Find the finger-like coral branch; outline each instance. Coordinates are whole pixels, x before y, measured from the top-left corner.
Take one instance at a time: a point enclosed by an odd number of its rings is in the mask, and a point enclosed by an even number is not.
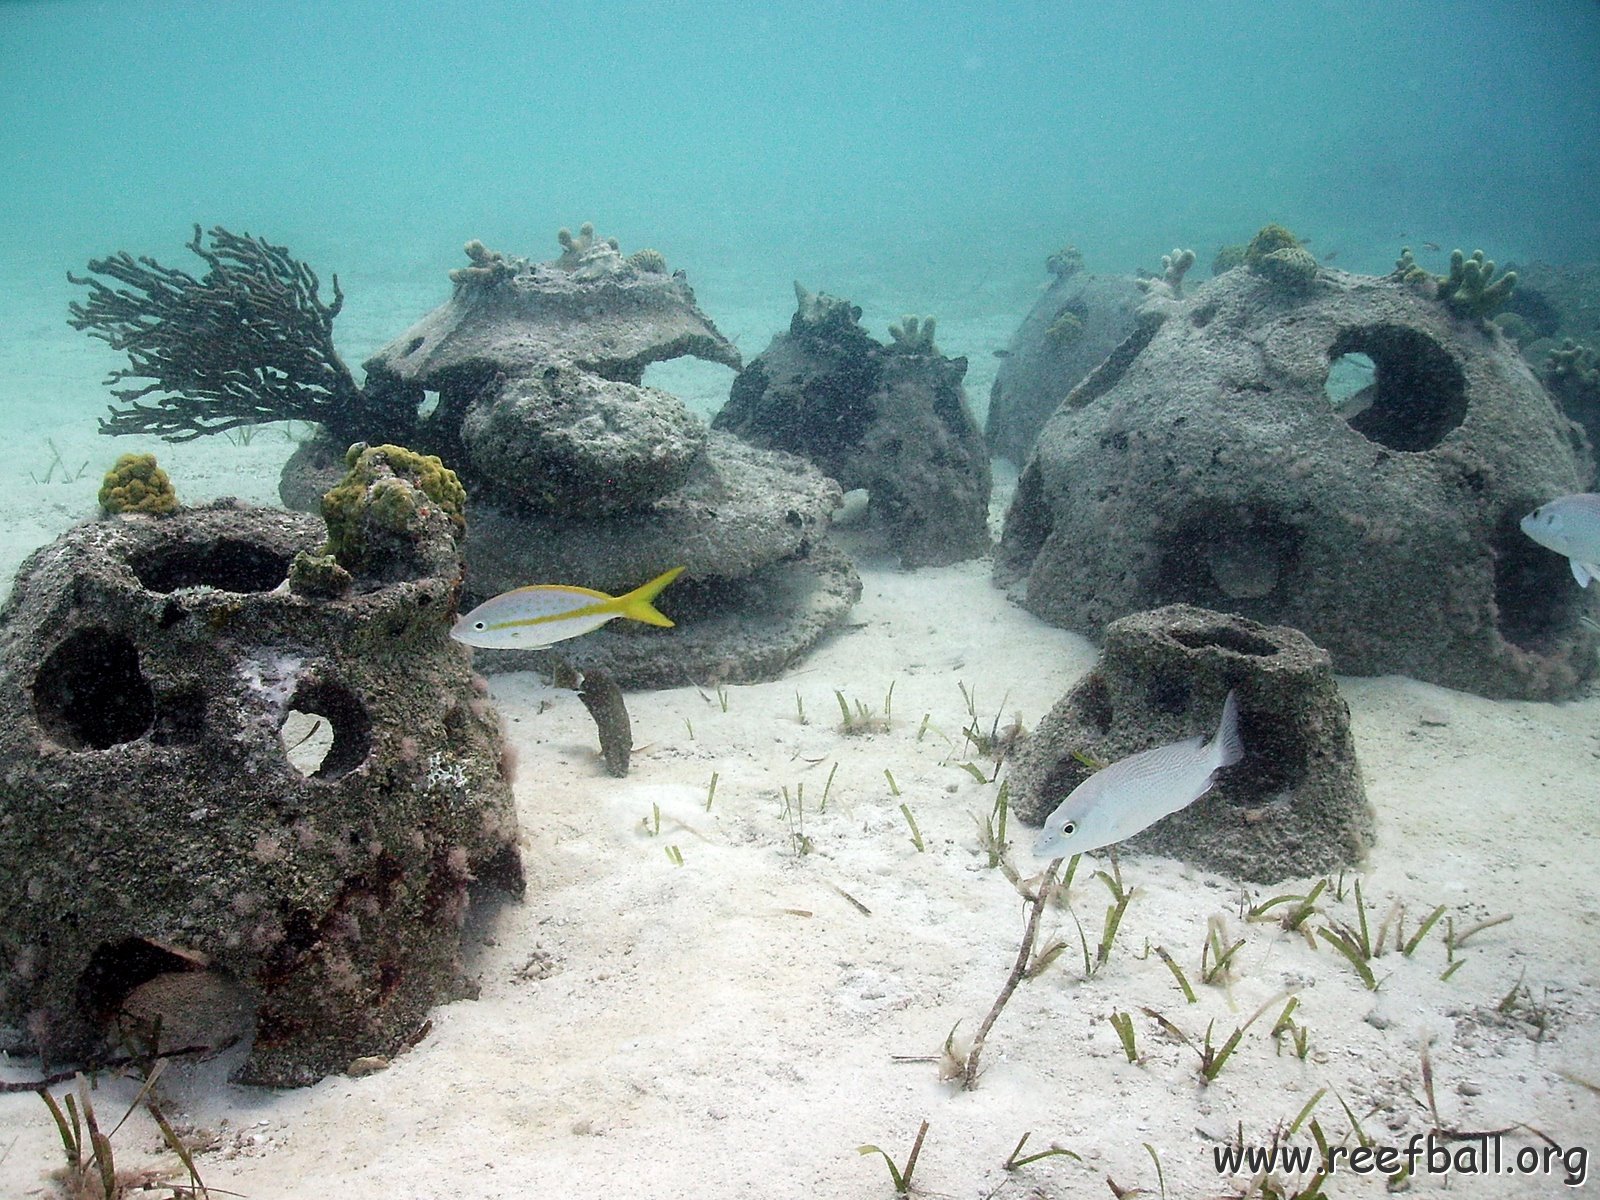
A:
[[[1438,296],[1458,315],[1473,317],[1489,317],[1501,310],[1509,300],[1517,282],[1517,272],[1506,271],[1495,277],[1496,263],[1486,259],[1483,250],[1476,250],[1469,258],[1458,249],[1452,253],[1449,275],[1439,282]]]

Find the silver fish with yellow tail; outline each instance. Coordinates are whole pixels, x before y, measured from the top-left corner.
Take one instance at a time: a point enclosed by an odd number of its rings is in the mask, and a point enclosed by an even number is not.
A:
[[[555,643],[587,634],[620,617],[659,627],[672,627],[675,623],[654,607],[654,598],[683,572],[684,567],[674,567],[635,589],[620,596],[578,586],[543,584],[515,588],[486,601],[458,619],[449,636],[473,647],[499,649],[543,649]]]

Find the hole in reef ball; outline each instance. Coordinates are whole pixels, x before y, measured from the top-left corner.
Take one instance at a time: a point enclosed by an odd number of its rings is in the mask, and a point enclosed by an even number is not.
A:
[[[1329,350],[1330,372],[1327,387],[1331,402],[1334,398],[1336,367],[1340,388],[1358,371],[1362,358],[1372,363],[1372,382],[1346,397],[1341,414],[1351,428],[1367,439],[1399,452],[1420,452],[1434,448],[1465,419],[1467,406],[1465,375],[1459,363],[1442,345],[1421,331],[1401,325],[1381,324],[1342,328]]]
[[[1548,552],[1521,532],[1518,523],[1520,515],[1536,506],[1537,502],[1529,498],[1503,514],[1491,538],[1493,557],[1495,617],[1502,638],[1523,650],[1548,653],[1558,637],[1573,627],[1578,609],[1567,600],[1576,589],[1567,560]]]
[[[289,764],[303,777],[326,780],[337,779],[363,763],[371,750],[371,723],[365,707],[351,691],[339,683],[325,680],[306,680],[301,682],[287,708],[278,734]]]
[[[290,558],[275,549],[235,539],[225,539],[211,541],[187,542],[164,546],[131,561],[129,565],[143,586],[154,592],[171,593],[181,588],[205,586],[236,593],[265,592],[275,588],[287,578]]]
[[[1161,603],[1181,602],[1240,611],[1252,601],[1268,601],[1283,594],[1295,575],[1303,534],[1283,514],[1265,505],[1204,502],[1194,505],[1173,527],[1157,536],[1162,555],[1159,573]]]
[[[1201,649],[1219,647],[1245,655],[1257,657],[1268,657],[1278,653],[1278,647],[1265,638],[1257,636],[1246,630],[1226,625],[1219,625],[1203,630],[1176,630],[1171,635],[1174,640],[1191,649]]]
[[[203,956],[141,937],[127,937],[118,941],[101,943],[94,951],[78,980],[76,999],[81,1011],[95,1019],[104,1019],[117,1011],[130,992],[157,976],[169,973],[203,970],[207,964]]]
[[[96,626],[72,632],[43,659],[33,685],[35,713],[48,736],[72,750],[103,749],[135,740],[151,729],[154,721],[154,697],[149,683],[141,672],[137,648],[127,636]]]

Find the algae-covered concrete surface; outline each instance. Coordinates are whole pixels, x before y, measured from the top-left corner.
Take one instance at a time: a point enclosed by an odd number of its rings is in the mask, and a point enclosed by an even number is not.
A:
[[[1079,923],[1093,958],[1110,896],[1087,859],[1042,934],[1067,946],[1050,967],[1020,985],[989,1037],[975,1091],[941,1081],[938,1058],[948,1038],[959,1051],[994,1001],[1017,953],[1025,902],[980,846],[980,824],[997,792],[964,769],[970,695],[979,723],[1035,722],[1095,660],[1093,646],[1012,606],[991,586],[983,561],[904,574],[868,542],[855,544],[867,587],[850,626],[773,684],[679,688],[630,696],[637,750],[627,779],[608,777],[580,700],[526,673],[494,677],[494,693],[522,761],[515,793],[530,890],[524,902],[479,907],[466,930],[479,997],[435,1008],[431,1033],[379,1073],[282,1092],[228,1083],[243,1051],[169,1067],[158,1094],[210,1187],[258,1197],[510,1196],[623,1187],[642,1197],[885,1197],[894,1191],[882,1158],[855,1153],[874,1142],[903,1164],[922,1120],[929,1124],[912,1183],[925,1194],[966,1197],[1098,1195],[1106,1179],[1159,1194],[1158,1157],[1169,1195],[1210,1196],[1245,1188],[1253,1172],[1218,1173],[1212,1155],[1242,1132],[1246,1146],[1268,1145],[1308,1105],[1329,1142],[1356,1145],[1350,1113],[1375,1145],[1401,1147],[1433,1127],[1422,1048],[1427,1046],[1438,1125],[1455,1132],[1499,1131],[1504,1171],[1558,1143],[1570,1167],[1600,1124],[1600,1051],[1591,1035],[1600,1007],[1593,948],[1600,907],[1594,876],[1600,703],[1500,703],[1399,678],[1340,679],[1379,831],[1367,869],[1329,884],[1304,928],[1359,926],[1353,885],[1359,877],[1371,935],[1412,934],[1438,904],[1447,912],[1408,957],[1390,948],[1372,962],[1375,992],[1327,942],[1239,915],[1275,894],[1310,890],[1311,878],[1260,890],[1159,857],[1123,856],[1120,875],[1133,894],[1106,963],[1086,979]],[[0,1195],[47,1195],[62,1149],[43,1104],[27,1093],[0,1097]],[[1413,1195],[1549,1196],[1564,1175],[1555,1174],[1416,1175]],[[177,1164],[141,1112],[115,1136],[119,1165]],[[1209,1024],[1218,1043],[1262,1008],[1213,1082],[1200,1080],[1198,1051],[1171,1036],[1147,1008],[1201,1046]],[[1240,947],[1214,985],[1200,982],[1209,922]],[[871,733],[842,733],[835,691],[890,719]],[[1344,1169],[1329,1185],[1335,1195],[1383,1195],[1384,1179]],[[139,1085],[104,1076],[95,1104],[119,1116]],[[1026,1132],[1029,1152],[1055,1143],[1072,1151],[1007,1172],[1002,1165]],[[1130,1064],[1107,1017],[1130,1013],[1139,1062]],[[1012,860],[1029,875],[1031,829],[1011,827]],[[1156,948],[1168,950],[1197,993],[1189,1005]],[[1451,952],[1444,935],[1508,913]],[[32,1078],[38,1062],[5,1061],[5,1080]],[[1309,1116],[1289,1142],[1309,1145]]]

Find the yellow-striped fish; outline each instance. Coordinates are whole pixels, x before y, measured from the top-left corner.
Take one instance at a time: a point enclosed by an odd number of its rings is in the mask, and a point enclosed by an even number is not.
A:
[[[563,640],[582,636],[619,617],[668,628],[675,624],[652,605],[654,598],[686,568],[676,566],[621,597],[578,586],[540,584],[513,589],[486,601],[458,619],[450,634],[456,640],[475,647],[499,649],[541,649]]]

